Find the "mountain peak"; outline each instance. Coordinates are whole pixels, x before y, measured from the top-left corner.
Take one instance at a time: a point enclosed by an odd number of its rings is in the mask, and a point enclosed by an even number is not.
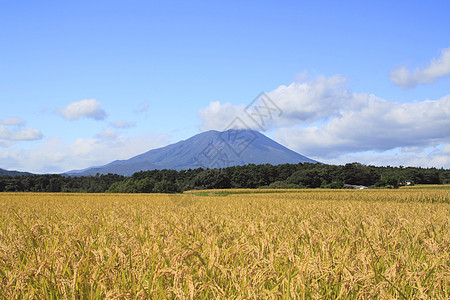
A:
[[[82,171],[73,171],[66,173],[69,175],[79,176],[90,175],[98,173],[102,174],[113,173],[127,176],[131,176],[134,172],[156,169],[172,169],[176,170],[202,168],[223,168],[237,165],[256,164],[270,164],[275,165],[287,163],[301,163],[305,162],[314,163],[318,163],[283,146],[269,138],[260,132],[248,129],[230,129],[225,131],[209,130],[193,136],[187,139],[158,149],[154,149],[126,160],[116,161],[101,167],[90,168]]]

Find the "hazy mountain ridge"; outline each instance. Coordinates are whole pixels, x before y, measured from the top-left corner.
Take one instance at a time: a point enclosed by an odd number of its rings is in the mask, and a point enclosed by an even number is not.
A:
[[[15,176],[28,175],[32,175],[32,174],[28,172],[24,172],[12,170],[8,170],[2,169],[0,167],[0,176]]]
[[[158,149],[154,149],[126,160],[117,160],[103,166],[89,168],[82,170],[66,172],[66,174],[73,176],[85,176],[89,175],[114,173],[122,175],[129,176],[136,172],[155,169],[172,169],[176,170],[201,168],[223,168],[236,165],[257,164],[270,164],[274,165],[288,163],[296,164],[300,162],[318,163],[283,146],[262,134],[256,131],[248,130],[233,130],[221,132],[213,130],[198,134],[190,138]]]

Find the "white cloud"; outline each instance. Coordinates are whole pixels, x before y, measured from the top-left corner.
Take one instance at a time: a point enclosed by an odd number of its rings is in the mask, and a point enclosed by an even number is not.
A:
[[[390,77],[391,81],[404,89],[413,88],[420,84],[434,83],[436,79],[450,75],[450,48],[448,48],[443,50],[440,58],[436,60],[437,59],[432,59],[428,67],[422,69],[418,68],[411,72],[404,66],[395,69],[391,72]]]
[[[268,96],[279,106],[283,113],[282,117],[275,120],[277,125],[298,124],[308,124],[320,120],[325,120],[333,116],[340,115],[341,111],[354,106],[358,104],[353,97],[349,89],[345,87],[346,79],[339,75],[327,78],[322,76],[310,81],[301,83],[293,83],[288,86],[282,85],[273,91],[268,93]]]
[[[334,76],[329,78],[322,77],[302,83],[294,83],[288,86],[281,86],[267,94],[282,111],[281,115],[267,122],[267,130],[274,130],[276,140],[299,153],[320,161],[334,160],[344,155],[374,151],[381,153],[393,149],[401,149],[406,157],[412,158],[408,161],[423,164],[427,160],[437,163],[445,163],[448,155],[445,151],[432,157],[419,154],[426,148],[450,143],[450,95],[437,100],[430,100],[408,103],[401,103],[385,100],[373,95],[352,93],[345,85],[345,79],[340,76]],[[199,112],[202,130],[211,129],[223,130],[234,117],[243,115],[243,120],[250,124],[251,120],[245,119],[244,105],[233,105],[226,103],[212,102],[209,106]],[[413,160],[414,155],[418,156]]]
[[[199,111],[198,114],[202,122],[200,126],[200,130],[223,130],[227,129],[236,117],[243,118],[245,123],[252,124],[250,119],[245,116],[244,111],[245,106],[241,105],[235,106],[227,102],[227,103],[222,104],[218,101],[214,102],[211,102],[208,107]]]
[[[108,115],[101,107],[101,103],[94,99],[85,99],[80,101],[72,103],[62,109],[58,109],[56,112],[60,114],[67,120],[75,120],[79,119],[83,117],[92,119],[97,120],[104,120]]]
[[[450,154],[450,144],[445,144],[447,145],[444,145],[442,152],[442,153],[449,154]]]
[[[431,147],[428,151],[424,151],[405,153],[393,150],[380,152],[376,153],[372,152],[367,152],[344,154],[338,157],[324,160],[322,162],[330,164],[342,165],[353,162],[359,162],[367,165],[384,166],[390,165],[393,166],[405,166],[428,167],[439,167],[450,168],[450,156],[442,151],[438,151],[435,147]]]
[[[134,122],[130,122],[122,120],[118,120],[118,121],[109,123],[112,124],[110,125],[117,129],[124,129],[133,127],[137,124]]]
[[[98,138],[105,139],[110,139],[117,138],[119,134],[118,133],[116,130],[110,129],[105,129],[97,135]]]
[[[31,141],[41,139],[43,136],[41,132],[37,129],[36,129],[29,127],[29,128],[22,130],[16,130],[11,132],[10,139],[14,141]]]
[[[281,113],[281,118],[275,114],[269,117],[265,120],[264,129],[267,130],[274,127],[286,126],[296,124],[309,124],[316,121],[325,120],[333,116],[339,115],[341,111],[357,106],[359,104],[345,85],[346,79],[339,75],[327,78],[322,76],[307,82],[297,82],[293,83],[288,86],[282,85],[273,91],[266,94],[269,98],[277,107]],[[237,116],[241,119],[247,128],[260,129],[254,121],[244,113],[245,105],[233,105],[229,103],[222,104],[218,102],[211,102],[207,108],[200,110],[198,114],[202,122],[200,126],[200,130],[207,130],[211,129],[220,130],[224,130]],[[264,108],[262,108],[260,112],[264,112]],[[253,103],[247,104],[251,107]]]
[[[19,118],[13,117],[9,117],[4,119],[3,119],[1,123],[4,125],[15,126],[22,126],[26,124],[26,121],[23,120]]]
[[[422,102],[401,104],[384,100],[374,96],[362,95],[353,95],[357,99],[366,104],[360,108],[342,112],[341,116],[334,117],[327,123],[322,125],[307,127],[294,126],[277,130],[276,136],[278,140],[305,155],[313,154],[325,158],[336,157],[345,153],[368,151],[372,150],[383,151],[400,147],[427,147],[450,141],[450,95],[435,101],[428,100]]]
[[[36,173],[58,173],[76,169],[81,169],[98,165],[103,165],[118,159],[127,159],[155,148],[164,146],[168,144],[168,137],[164,135],[158,135],[148,134],[132,137],[117,136],[113,139],[104,138],[99,135],[94,138],[78,139],[71,143],[66,143],[62,139],[55,137],[47,139],[38,147],[33,149],[24,149],[13,147],[5,149],[0,152],[0,166],[5,169],[24,170]]]
[[[30,127],[25,129],[17,129],[10,130],[7,126],[0,124],[0,146],[4,146],[3,147],[12,145],[14,142],[23,141],[29,141],[38,140],[43,137],[42,133],[38,130]]]

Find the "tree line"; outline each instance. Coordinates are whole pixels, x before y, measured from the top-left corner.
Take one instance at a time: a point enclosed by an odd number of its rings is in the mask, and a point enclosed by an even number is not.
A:
[[[235,166],[222,169],[193,169],[177,171],[173,170],[156,170],[136,172],[130,177],[113,174],[78,177],[72,177],[60,175],[34,175],[0,176],[0,192],[75,192],[98,193],[108,192],[115,193],[176,193],[188,190],[203,189],[248,188],[343,188],[344,184],[395,188],[407,181],[411,181],[417,184],[445,184],[450,183],[450,170],[446,169],[407,167],[384,167],[368,166],[358,163],[350,163],[342,166],[321,164],[300,163],[298,164],[285,164],[273,166],[268,164],[260,165],[251,164],[243,166]]]

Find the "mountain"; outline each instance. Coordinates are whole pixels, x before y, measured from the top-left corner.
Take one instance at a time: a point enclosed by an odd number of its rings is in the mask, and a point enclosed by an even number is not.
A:
[[[230,129],[226,131],[221,132],[213,130],[198,134],[190,138],[161,148],[155,149],[131,158],[127,160],[118,160],[103,166],[89,168],[82,170],[76,170],[65,173],[71,176],[86,176],[90,175],[114,173],[127,176],[139,171],[157,169],[166,169],[183,170],[199,168],[223,168],[236,165],[257,164],[270,164],[275,165],[287,163],[297,164],[301,162],[318,163],[283,146],[269,138],[259,132],[251,130]]]
[[[11,176],[11,177],[15,176],[28,175],[32,175],[31,173],[25,172],[15,171],[11,171],[5,170],[0,168],[0,176]]]

